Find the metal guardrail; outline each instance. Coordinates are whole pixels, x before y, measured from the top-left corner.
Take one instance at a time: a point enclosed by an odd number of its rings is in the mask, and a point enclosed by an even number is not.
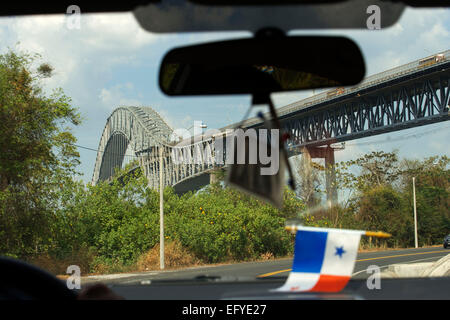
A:
[[[346,88],[337,88],[320,93],[302,100],[298,101],[277,109],[278,116],[282,116],[293,112],[301,110],[313,105],[352,93],[392,79],[412,73],[422,69],[426,69],[447,62],[450,58],[450,50],[446,50],[446,51],[429,56],[376,74],[370,76],[364,79],[361,83],[354,87]],[[262,122],[260,118],[255,117],[244,121],[243,126],[251,126]],[[420,62],[437,56],[442,55],[444,56],[443,60],[430,63],[421,64]],[[342,91],[338,94],[329,95],[339,89]],[[224,128],[223,129],[235,127],[231,125]]]

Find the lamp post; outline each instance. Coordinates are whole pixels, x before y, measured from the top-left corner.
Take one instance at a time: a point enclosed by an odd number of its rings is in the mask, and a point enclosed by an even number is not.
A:
[[[195,136],[201,134],[202,136],[202,141],[203,139],[203,129],[207,128],[207,125],[202,122],[204,121],[194,121],[194,125],[193,125],[188,128],[185,129],[189,132],[190,129],[194,128],[193,136],[191,136],[191,142],[194,143],[195,143]],[[200,128],[201,130],[201,132],[197,132],[196,128]]]
[[[164,187],[163,174],[163,151],[164,147],[160,145],[159,150],[159,176],[160,184],[159,188],[160,196],[160,269],[164,269],[165,265],[164,264],[164,217],[163,196]]]
[[[416,201],[415,184],[415,177],[412,178],[413,182],[413,193],[414,211],[414,224],[415,242],[415,248],[418,248],[418,242],[417,225],[417,218]]]
[[[207,125],[205,124],[201,121],[194,121],[194,125],[193,125],[186,129],[189,130],[193,128],[196,127],[203,128],[201,129],[207,128]]]
[[[164,169],[163,161],[164,157],[164,148],[165,148],[162,144],[159,148],[159,178],[160,208],[160,268],[161,270],[165,268],[164,249],[164,201],[163,197],[164,187],[165,184],[163,171]],[[189,131],[194,126],[194,136],[196,132],[195,128],[198,127],[202,129],[207,128],[207,125],[203,124],[202,121],[194,121],[194,125],[186,129]]]
[[[194,137],[197,134],[203,134],[203,130],[200,132],[196,132],[196,128],[200,128],[203,129],[207,128],[207,125],[205,124],[201,121],[194,121],[194,125],[193,125],[186,129],[188,130],[188,131],[193,128],[194,128]]]

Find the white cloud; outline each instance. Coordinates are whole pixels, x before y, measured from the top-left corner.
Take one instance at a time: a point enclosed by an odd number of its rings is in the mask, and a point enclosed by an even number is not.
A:
[[[396,24],[387,30],[387,33],[390,35],[395,37],[401,35],[404,31],[404,27],[403,29],[402,23],[397,23],[399,24]]]
[[[399,23],[390,28],[376,32],[372,34],[363,31],[356,33],[354,38],[361,46],[368,62],[369,74],[377,73],[421,58],[429,55],[435,53],[449,49],[450,40],[448,19],[450,10],[446,9],[406,9]]]
[[[186,129],[193,125],[194,121],[190,115],[186,115],[186,116],[180,119],[178,119],[174,118],[169,111],[165,109],[161,109],[157,111],[160,115],[172,129],[176,130],[177,129]]]
[[[0,33],[9,35],[1,38],[2,46],[6,43],[12,46],[19,40],[18,49],[41,54],[44,60],[49,60],[55,69],[55,76],[47,82],[48,86],[65,86],[74,79],[76,74],[83,78],[90,78],[94,69],[96,73],[111,75],[111,69],[117,65],[132,64],[136,62],[136,51],[156,41],[158,36],[148,33],[140,28],[131,13],[121,13],[123,14],[82,15],[80,23],[80,29],[68,29],[64,15],[37,16],[12,18],[5,20],[1,19]]]
[[[131,13],[119,13],[121,14],[88,15],[82,20],[80,28],[82,35],[81,42],[89,47],[90,50],[106,50],[104,51],[118,50],[121,52],[132,52],[137,49],[149,44],[156,40],[157,36],[147,32],[142,29],[135,20]]]
[[[99,95],[99,98],[103,105],[108,108],[112,111],[119,106],[141,106],[144,104],[139,100],[131,97],[137,96],[135,95],[133,83],[128,82],[127,83],[121,84],[116,85],[108,89],[102,88]]]

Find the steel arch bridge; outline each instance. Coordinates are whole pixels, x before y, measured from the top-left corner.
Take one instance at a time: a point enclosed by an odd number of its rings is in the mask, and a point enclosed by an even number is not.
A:
[[[290,133],[291,138],[287,143],[291,156],[306,151],[311,152],[311,157],[321,157],[334,163],[334,156],[328,145],[333,143],[395,131],[442,121],[450,120],[449,108],[450,98],[450,49],[444,53],[428,57],[369,77],[357,86],[352,88],[337,88],[277,109],[283,129]],[[130,153],[132,158],[139,160],[139,164],[149,182],[149,186],[155,189],[159,189],[161,158],[163,163],[162,173],[164,185],[178,187],[182,191],[187,191],[197,184],[201,186],[209,183],[209,172],[218,166],[214,160],[218,156],[216,144],[226,145],[227,130],[234,128],[236,123],[221,129],[213,135],[202,137],[199,141],[194,139],[175,145],[170,144],[170,137],[173,131],[156,111],[150,108],[142,107],[120,107],[113,112],[107,121],[100,141],[92,180],[93,184],[110,179],[113,175],[115,168],[120,168]],[[262,122],[261,118],[252,118],[243,123],[244,128],[261,128]],[[173,154],[178,155],[184,161],[175,161]],[[219,156],[226,157],[226,147],[220,150],[224,152]]]
[[[170,139],[173,131],[157,112],[149,107],[120,107],[115,109],[107,121],[100,140],[92,180],[94,185],[101,181],[107,181],[111,179],[118,168],[121,168],[126,160],[138,160],[140,166],[148,180],[151,188],[158,189],[160,184],[160,159],[163,163],[163,178],[164,186],[178,186],[181,192],[185,191],[191,188],[182,184],[197,177],[195,182],[200,186],[209,183],[209,178],[204,175],[214,168],[214,154],[212,146],[216,137],[211,136],[207,139],[187,144],[183,146],[170,144]]]
[[[109,118],[108,118],[101,137],[98,149],[92,181],[95,184],[100,181],[104,181],[110,179],[114,174],[116,169],[121,167],[128,156],[134,160],[138,159],[137,153],[144,150],[150,150],[168,142],[172,130],[162,118],[153,109],[145,107],[120,107],[115,109]]]

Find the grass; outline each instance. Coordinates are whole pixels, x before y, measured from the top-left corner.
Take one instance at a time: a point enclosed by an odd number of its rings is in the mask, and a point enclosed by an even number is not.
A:
[[[165,268],[170,269],[174,269],[178,268],[196,266],[202,263],[194,255],[184,248],[182,246],[178,241],[172,241],[166,243],[164,247],[164,256]],[[158,243],[151,249],[139,257],[136,266],[137,271],[141,271],[158,270],[160,267],[160,247]]]
[[[63,259],[57,259],[53,257],[48,254],[42,254],[31,257],[28,259],[26,259],[26,262],[37,266],[53,274],[66,274],[67,268],[72,265],[76,265],[80,267],[81,270],[89,270],[90,267],[95,257],[95,253],[90,250],[85,248],[80,248],[82,249],[75,250],[67,257]]]

